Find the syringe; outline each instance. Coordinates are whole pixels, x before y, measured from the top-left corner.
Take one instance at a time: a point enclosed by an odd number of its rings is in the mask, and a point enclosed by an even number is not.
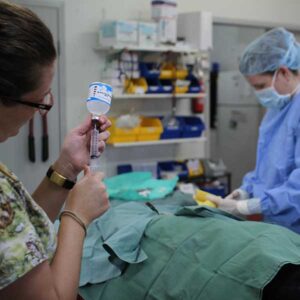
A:
[[[95,172],[100,170],[100,162],[99,160],[100,154],[98,146],[99,144],[99,137],[101,124],[100,123],[100,116],[105,114],[109,111],[111,102],[112,94],[112,89],[110,85],[100,82],[95,82],[89,85],[89,96],[86,100],[87,108],[92,115],[92,127],[91,131],[90,152],[90,165],[91,171]]]
[[[98,148],[98,144],[100,131],[100,127],[99,116],[93,115],[92,118],[92,128],[91,132],[90,149],[90,167],[92,172],[96,172],[100,170],[100,160],[99,162],[100,153]]]

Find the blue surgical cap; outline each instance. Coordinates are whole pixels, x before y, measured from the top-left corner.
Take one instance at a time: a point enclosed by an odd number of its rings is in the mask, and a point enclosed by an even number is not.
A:
[[[267,32],[252,42],[248,46],[244,51],[240,60],[239,68],[241,73],[244,75],[255,75],[270,71],[276,71],[281,66],[285,66],[292,70],[296,70],[300,69],[300,44],[295,39],[294,35],[290,32],[281,27],[279,28],[275,28]]]

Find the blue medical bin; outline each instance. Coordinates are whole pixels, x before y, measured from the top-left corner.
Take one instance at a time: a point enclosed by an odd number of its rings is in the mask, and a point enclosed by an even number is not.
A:
[[[118,165],[117,168],[117,174],[119,174],[128,173],[133,171],[132,168],[133,167],[129,164],[126,164],[122,165]]]
[[[165,126],[163,122],[163,131],[160,137],[160,139],[174,139],[179,138],[181,137],[182,125],[183,119],[176,117],[179,123],[179,125],[180,126],[176,127],[170,126],[172,127]],[[160,117],[161,120],[163,120],[163,117]]]
[[[197,117],[190,116],[186,117],[179,117],[182,118],[182,126],[181,137],[184,138],[188,138],[199,137],[201,136],[204,129],[205,129],[205,125],[201,119],[202,118]]]
[[[162,178],[164,172],[172,174],[173,173],[179,177],[179,180],[187,179],[188,177],[188,170],[186,165],[184,162],[170,161],[166,161],[164,162],[160,162],[159,161],[157,171],[158,169],[158,178]]]
[[[189,75],[187,78],[190,82],[188,93],[200,93],[202,90],[202,88],[200,84],[198,79],[193,75]]]
[[[148,94],[155,94],[164,93],[164,91],[160,82],[158,78],[146,78],[147,82],[148,88],[146,92]]]
[[[147,79],[158,79],[160,75],[160,71],[158,67],[157,69],[157,64],[155,63],[147,63],[141,62],[140,64],[139,62],[140,74],[141,72],[141,77],[145,77]]]
[[[171,80],[160,80],[160,83],[162,87],[162,93],[172,93],[173,89],[173,85]]]
[[[218,196],[222,197],[223,199],[226,195],[226,190],[225,185],[221,184],[218,186],[202,186],[200,187],[201,189],[202,190],[215,195]]]

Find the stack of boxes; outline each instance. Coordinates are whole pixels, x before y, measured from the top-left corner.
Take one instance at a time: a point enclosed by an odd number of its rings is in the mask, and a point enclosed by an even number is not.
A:
[[[138,45],[142,47],[153,47],[157,46],[158,38],[157,24],[153,22],[138,22]]]
[[[105,21],[101,23],[100,28],[99,37],[99,41],[100,45],[104,47],[115,46],[117,47],[136,46],[138,45],[142,47],[153,47],[157,46],[158,33],[157,30],[157,24],[153,22],[147,22],[129,21],[125,20],[123,21]]]
[[[105,47],[114,46],[121,46],[136,45],[138,37],[138,29],[137,22],[133,21],[105,21],[100,24],[99,39],[100,45]]]
[[[158,30],[158,42],[162,44],[168,44],[175,45],[177,41],[177,0],[165,0],[161,1],[153,0],[151,4],[152,4],[152,18],[157,22]]]

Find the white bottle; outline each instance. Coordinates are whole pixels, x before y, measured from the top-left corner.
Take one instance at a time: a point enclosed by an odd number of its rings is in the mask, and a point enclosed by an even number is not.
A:
[[[87,110],[94,115],[101,116],[99,115],[106,114],[109,110],[111,105],[112,93],[112,88],[110,85],[100,82],[94,82],[89,85],[89,96],[86,101],[87,101]]]

